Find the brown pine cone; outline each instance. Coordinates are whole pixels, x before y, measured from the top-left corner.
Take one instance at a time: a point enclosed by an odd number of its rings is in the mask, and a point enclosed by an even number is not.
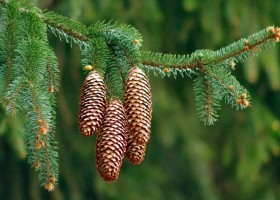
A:
[[[126,119],[125,115],[124,108],[120,100],[112,100],[106,109],[105,116],[101,129],[100,133],[98,135],[96,143],[96,162],[98,171],[100,175],[104,180],[109,182],[113,182],[117,180],[124,156],[126,148],[127,143],[126,142],[127,138],[126,131]]]
[[[95,132],[97,132],[97,130],[101,125],[103,119],[106,106],[106,91],[104,81],[97,71],[91,71],[86,78],[83,84],[82,88],[82,92],[80,100],[80,105],[78,117],[78,121],[80,132],[85,136],[90,136]]]
[[[132,135],[129,135],[128,138],[127,147],[125,156],[128,161],[133,164],[139,164],[143,161],[145,156],[146,144],[137,144],[133,139]]]
[[[127,78],[125,88],[125,101],[124,105],[128,122],[128,135],[133,135],[133,140],[136,144],[145,145],[150,137],[150,133],[152,113],[152,103],[150,87],[148,79],[144,72],[140,69],[136,67],[133,67],[130,72]]]

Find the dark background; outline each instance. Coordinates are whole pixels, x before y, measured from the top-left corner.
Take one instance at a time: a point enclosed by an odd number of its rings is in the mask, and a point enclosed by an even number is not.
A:
[[[206,127],[198,119],[192,87],[192,79],[179,77],[175,79],[156,77],[149,73],[152,90],[153,104],[152,135],[147,147],[145,160],[140,166],[134,166],[124,161],[118,181],[111,184],[104,182],[97,173],[94,154],[96,136],[85,138],[78,131],[77,120],[78,104],[81,87],[85,74],[82,69],[80,53],[78,46],[73,47],[50,34],[49,38],[59,60],[61,83],[60,91],[57,95],[58,99],[58,109],[56,137],[59,143],[60,167],[59,185],[55,192],[49,193],[40,188],[37,175],[27,163],[22,136],[24,132],[22,119],[0,116],[0,199],[65,199],[69,200],[98,199],[146,200],[159,199],[182,200],[180,199],[209,200],[225,199],[230,200],[256,199],[265,200],[280,199],[280,76],[279,47],[273,48],[255,58],[249,59],[246,63],[237,65],[234,73],[243,85],[248,89],[252,96],[252,106],[243,111],[237,111],[223,104],[219,120],[214,126]],[[112,20],[132,25],[142,33],[144,41],[142,49],[175,54],[188,54],[198,49],[209,49],[216,50],[250,34],[254,33],[270,25],[280,25],[280,1],[276,0],[225,0],[205,0],[201,1],[189,0],[73,0],[44,0],[37,2],[39,7],[49,9],[88,25],[104,20]]]

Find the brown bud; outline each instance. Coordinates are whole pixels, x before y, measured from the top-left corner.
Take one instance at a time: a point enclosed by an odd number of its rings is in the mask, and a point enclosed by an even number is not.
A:
[[[164,68],[163,70],[166,74],[167,72],[168,74],[169,70],[168,68]]]
[[[53,191],[55,188],[54,184],[50,182],[47,182],[44,186],[44,188],[48,191]]]
[[[251,48],[247,45],[245,45],[243,49],[245,50],[245,51],[250,49]]]
[[[37,141],[35,144],[35,149],[38,150],[42,148],[43,146],[44,148],[45,143],[42,141]]]
[[[238,104],[242,104],[242,102],[243,102],[241,98],[238,98],[237,101]]]
[[[44,124],[43,123],[43,120],[42,119],[38,119],[37,123],[40,125]]]
[[[272,26],[271,25],[268,29],[271,34],[274,34],[275,32],[275,28]]]
[[[48,179],[50,183],[54,183],[58,180],[52,176],[54,175],[49,175],[49,178]]]
[[[42,135],[46,135],[48,131],[48,126],[45,124],[43,124],[42,126],[41,124],[40,131]]]
[[[279,38],[280,36],[280,28],[278,26],[275,30],[275,36]]]
[[[231,92],[235,91],[234,90],[234,87],[235,86],[231,85],[228,87]]]
[[[247,98],[247,94],[245,93],[244,92],[241,96],[242,99],[246,99]]]
[[[49,89],[49,90],[52,94],[54,91],[54,86],[52,84]]]
[[[138,45],[139,44],[139,40],[138,39],[134,39],[133,43],[134,45]]]
[[[242,104],[244,107],[248,107],[249,106],[249,102],[245,99],[242,100]]]
[[[93,70],[93,66],[89,65],[85,65],[87,66],[84,66],[84,70],[89,71]]]
[[[233,70],[235,70],[236,63],[232,61],[229,63],[230,68]]]
[[[40,163],[39,162],[35,162],[33,165],[34,168],[37,169],[40,167]]]

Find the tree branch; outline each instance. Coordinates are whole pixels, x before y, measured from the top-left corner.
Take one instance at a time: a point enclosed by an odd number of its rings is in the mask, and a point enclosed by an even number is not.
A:
[[[192,56],[186,56],[185,55],[186,59],[180,56],[161,54],[155,59],[151,56],[147,57],[143,56],[141,62],[144,66],[148,66],[154,68],[159,68],[182,69],[200,69],[204,66],[212,65],[224,62],[226,60],[237,57],[237,56],[247,52],[258,51],[258,46],[264,44],[273,38],[274,42],[278,42],[280,37],[280,28],[269,27],[265,30],[269,34],[265,37],[255,41],[253,43],[249,43],[248,40],[240,39],[245,42],[243,48],[233,52],[227,53],[221,57],[214,60],[210,60],[203,61],[203,59],[199,62],[196,61],[199,59],[193,59],[193,62],[189,62],[189,58]],[[46,13],[38,13],[41,19],[49,26],[59,30],[72,38],[81,42],[86,43],[90,42],[90,38],[83,31],[79,31],[75,30],[60,22],[53,17],[51,18],[47,11]],[[4,7],[7,3],[7,0],[0,0],[0,4]],[[20,12],[28,12],[30,11],[24,8],[20,8]],[[75,24],[82,25],[72,20],[68,19],[71,23]],[[141,55],[148,55],[146,51],[141,51]],[[166,60],[171,60],[167,64]],[[86,30],[88,28],[83,26]],[[154,54],[153,52],[149,55]],[[222,50],[218,50],[217,52]]]

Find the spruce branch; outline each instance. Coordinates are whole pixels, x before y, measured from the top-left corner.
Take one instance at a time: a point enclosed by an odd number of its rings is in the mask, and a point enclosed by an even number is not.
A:
[[[47,80],[48,80],[49,90],[51,93],[58,92],[59,88],[59,74],[58,76],[59,71],[57,67],[58,65],[57,59],[53,51],[50,47],[47,47],[47,52],[46,59],[47,57],[46,69],[48,77]]]
[[[65,17],[49,11],[46,11],[40,15],[42,19],[48,26],[50,30],[54,35],[59,36],[59,37],[61,41],[63,37],[68,43],[70,41],[69,40],[79,44],[81,46],[85,45],[91,40],[86,36],[87,34],[87,30],[85,26],[79,23]]]
[[[9,86],[11,82],[12,78],[12,74],[11,73],[15,56],[16,56],[16,51],[15,51],[17,44],[18,46],[20,31],[21,33],[20,18],[20,17],[17,11],[17,5],[13,2],[6,6],[8,7],[2,11],[4,13],[3,18],[3,25],[0,29],[0,72],[1,70],[0,79],[0,84],[4,86],[0,90],[0,101],[3,101],[4,94],[9,90]]]
[[[4,106],[9,113],[15,114],[19,112],[27,117],[27,132],[25,136],[28,156],[28,160],[39,174],[39,179],[44,187],[50,191],[54,189],[57,181],[58,173],[58,162],[57,145],[54,138],[55,122],[55,109],[56,103],[55,94],[58,90],[59,86],[58,63],[55,54],[48,44],[47,29],[61,39],[78,44],[81,48],[82,64],[87,66],[85,70],[96,70],[105,79],[107,100],[118,99],[123,100],[126,90],[125,85],[130,69],[136,66],[148,72],[153,72],[158,75],[177,78],[178,74],[194,78],[194,91],[197,108],[200,119],[205,125],[212,125],[218,118],[218,112],[221,100],[239,110],[250,106],[250,96],[247,91],[232,74],[232,70],[238,62],[243,62],[250,57],[258,55],[261,51],[271,47],[280,40],[280,27],[269,27],[216,51],[208,50],[198,50],[189,55],[175,55],[158,53],[140,50],[142,39],[141,34],[132,26],[109,22],[98,22],[91,26],[87,27],[68,18],[49,11],[43,11],[27,3],[14,0],[7,1],[0,0],[2,23],[0,29],[0,93],[1,99],[6,101]],[[140,93],[148,106],[145,115],[149,122],[151,117],[150,86],[148,86],[148,79],[141,71],[141,76],[144,80],[144,88],[140,77],[134,76],[131,91]],[[133,105],[141,105],[142,100],[135,104],[137,99],[132,100]],[[143,110],[134,113],[139,116]],[[147,131],[151,126],[146,127],[142,124]]]
[[[215,86],[216,90],[219,91],[219,95],[220,97],[225,99],[225,102],[233,107],[236,107],[236,109],[242,109],[246,108],[249,104],[250,102],[250,98],[251,98],[247,90],[242,86],[240,84],[233,75],[232,75],[228,66],[224,66],[216,65],[218,66],[213,66],[206,69],[206,73],[209,78],[211,78],[212,82]],[[240,102],[238,101],[241,97],[241,96],[245,94],[246,94],[246,102],[244,98],[244,102]]]
[[[220,110],[220,102],[222,98],[222,97],[219,92],[221,91],[215,87],[215,84],[213,84],[210,78],[206,77],[203,74],[199,74],[197,78],[194,81],[194,91],[197,108],[199,119],[206,125],[213,125],[217,120],[218,116],[217,111]]]
[[[221,49],[211,53],[211,51],[205,50],[199,50],[195,52],[190,55],[176,55],[157,53],[145,51],[141,52],[143,65],[153,68],[158,68],[162,70],[165,68],[172,69],[176,68],[181,69],[201,69],[202,66],[206,66],[217,65],[221,63],[227,63],[230,65],[231,62],[243,62],[251,56],[256,56],[261,50],[265,50],[272,46],[279,41],[280,35],[280,28],[271,26],[256,33],[251,35],[246,39],[241,39],[238,41]],[[202,62],[197,62],[199,60]]]
[[[212,112],[211,109],[212,111],[211,104],[211,99],[210,94],[211,96],[210,91],[210,81],[208,80],[205,81],[206,87],[205,85],[206,93],[206,106],[207,116],[207,120],[210,121],[211,113]]]
[[[40,17],[36,8],[32,9],[32,7],[26,12],[16,0],[10,0],[3,9],[4,26],[2,28],[8,31],[0,33],[1,77],[5,76],[9,78],[1,80],[5,84],[1,85],[1,90],[4,98],[7,103],[5,107],[8,112],[12,114],[20,113],[27,117],[25,138],[26,148],[28,156],[28,162],[34,166],[39,175],[39,179],[41,183],[47,190],[51,190],[55,187],[58,174],[58,157],[56,145],[54,141],[55,113],[54,109],[56,105],[55,99],[53,92],[58,90],[58,74],[57,63],[53,52],[49,47],[47,38],[46,25]],[[6,52],[6,46],[12,49]],[[2,89],[8,86],[7,91]]]
[[[81,49],[82,60],[81,62],[83,66],[85,66],[90,65],[94,67],[94,69],[98,70],[101,75],[104,75],[107,69],[108,63],[110,59],[110,53],[107,45],[105,39],[100,37],[97,37],[92,39],[90,44],[85,46]]]
[[[261,50],[265,50],[279,41],[280,29],[273,27],[269,27],[250,36],[246,39],[242,39],[213,53],[212,58],[208,59],[201,63],[196,62],[198,57],[205,57],[201,50],[195,52],[190,55],[176,55],[157,53],[145,51],[140,51],[140,53],[135,52],[140,58],[141,63],[148,69],[158,68],[158,70],[163,70],[164,68],[168,68],[172,74],[172,69],[182,70],[189,69],[185,72],[189,75],[190,70],[200,68],[204,66],[216,64],[227,61],[233,62],[244,61],[250,56],[257,55]],[[130,51],[136,48],[132,44],[135,39],[142,41],[141,36],[136,29],[126,25],[118,25],[111,22],[106,23],[104,22],[98,22],[94,25],[87,28],[81,24],[72,20],[49,11],[39,13],[40,16],[48,26],[54,34],[57,32],[59,37],[63,37],[67,39],[69,37],[76,42],[85,45],[89,44],[92,37],[97,36],[101,36],[106,38],[106,42],[110,43],[118,41],[118,45],[125,45],[124,48]],[[28,12],[28,10],[21,8],[21,12]],[[6,6],[6,0],[1,3]],[[174,70],[175,74],[178,70]],[[136,60],[135,64],[138,63]]]

